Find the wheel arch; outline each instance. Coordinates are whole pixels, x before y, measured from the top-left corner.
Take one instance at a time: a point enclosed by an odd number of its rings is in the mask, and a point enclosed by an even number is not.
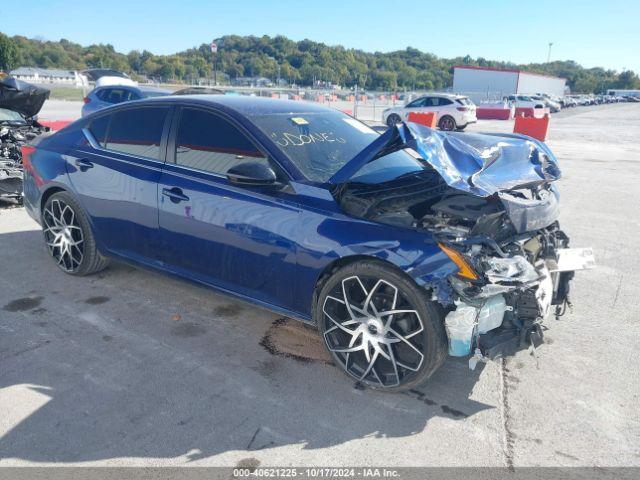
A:
[[[453,115],[452,115],[448,113],[446,114],[441,116],[438,120],[438,128],[440,128],[440,124],[444,119],[449,118],[453,121],[454,125],[454,128],[456,128],[458,124],[457,123]]]
[[[41,214],[48,199],[55,194],[61,192],[65,192],[70,193],[68,190],[58,185],[54,185],[46,189],[41,195],[40,203],[39,207],[39,211]]]
[[[317,277],[314,288],[312,297],[311,314],[311,318],[313,318],[317,303],[319,294],[327,280],[337,271],[342,268],[351,264],[361,261],[365,261],[374,262],[390,269],[409,280],[418,288],[424,289],[425,285],[421,285],[416,278],[407,273],[405,270],[395,263],[387,259],[374,255],[354,254],[336,258],[325,266]]]
[[[44,190],[41,196],[39,210],[40,218],[42,218],[42,213],[48,199],[57,193],[63,192],[71,196],[77,202],[79,206],[84,212],[90,227],[94,236],[96,231],[93,219],[86,211],[86,210],[76,194],[69,188],[65,186],[61,186],[60,184],[55,184]],[[98,250],[104,255],[106,250],[102,242],[102,239],[96,236],[96,242]]]

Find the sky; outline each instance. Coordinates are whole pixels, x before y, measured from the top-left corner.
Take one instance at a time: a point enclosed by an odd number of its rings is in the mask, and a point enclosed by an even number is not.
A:
[[[457,0],[453,1],[407,0],[395,1],[369,0],[273,1],[262,0],[170,0],[141,1],[131,0],[26,0],[22,1],[0,1],[0,33],[52,40],[66,39],[84,45],[95,43],[110,43],[120,52],[145,49],[157,54],[175,53],[228,34],[261,36],[281,34],[294,40],[310,39],[331,45],[385,52],[412,47],[446,58],[468,55],[518,63],[546,62],[550,42],[552,60],[574,60],[586,67],[600,66],[620,71],[630,69],[640,73],[640,2],[636,0],[573,1],[567,0],[508,1],[502,0]]]

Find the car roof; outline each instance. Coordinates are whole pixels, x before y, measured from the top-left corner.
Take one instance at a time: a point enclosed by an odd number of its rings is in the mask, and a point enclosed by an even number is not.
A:
[[[144,85],[142,86],[138,85],[116,84],[106,85],[95,87],[91,92],[95,91],[107,89],[121,89],[138,90],[144,92],[152,92],[165,93],[169,94],[173,92],[170,90],[152,86],[148,86]]]
[[[422,95],[417,98],[434,97],[438,97],[450,99],[452,99],[469,98],[465,95],[446,93],[439,93],[433,92],[435,93],[429,93]]]
[[[132,88],[137,88],[141,91],[145,92],[149,92],[168,93],[172,93],[172,91],[170,90],[157,87],[149,86],[137,86],[139,87],[134,87]]]
[[[314,103],[303,101],[297,101],[259,97],[226,95],[206,94],[196,94],[192,95],[181,95],[165,97],[156,97],[135,102],[139,105],[145,103],[164,102],[177,103],[200,104],[204,106],[214,106],[225,107],[246,116],[269,114],[294,114],[331,112],[335,110]]]

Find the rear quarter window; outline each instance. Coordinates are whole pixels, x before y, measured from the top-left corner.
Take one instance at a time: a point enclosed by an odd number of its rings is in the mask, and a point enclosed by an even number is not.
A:
[[[109,123],[111,116],[107,115],[94,119],[91,123],[88,128],[91,133],[100,146],[104,148],[106,147],[107,134]]]

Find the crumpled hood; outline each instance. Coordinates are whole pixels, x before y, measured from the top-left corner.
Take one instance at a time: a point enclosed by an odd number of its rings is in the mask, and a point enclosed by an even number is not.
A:
[[[36,86],[11,77],[0,79],[0,108],[4,108],[18,112],[29,118],[35,116],[41,109],[45,101],[49,98],[50,90]]]
[[[560,178],[561,174],[557,160],[545,144],[537,140],[523,135],[511,134],[489,134],[447,133],[428,128],[414,123],[402,123],[389,129],[352,159],[332,176],[328,183],[337,184],[345,183],[366,164],[395,151],[406,148],[412,148],[438,172],[450,187],[479,196],[486,197],[502,191],[554,181]]]

